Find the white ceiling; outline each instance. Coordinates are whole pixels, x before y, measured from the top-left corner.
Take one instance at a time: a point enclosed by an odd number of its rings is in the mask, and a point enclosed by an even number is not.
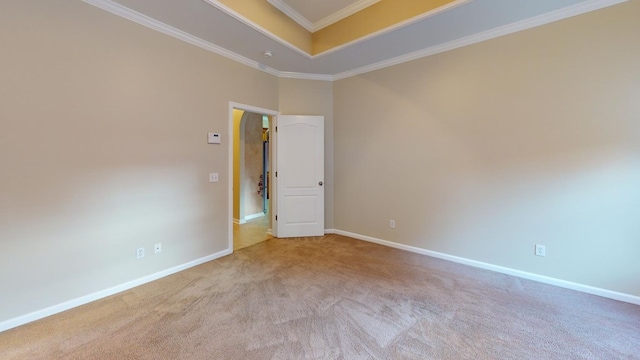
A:
[[[334,14],[359,2],[363,2],[360,0],[324,0],[320,1],[308,0],[281,0],[308,20],[313,23],[317,22]]]
[[[277,76],[327,80],[336,80],[493,38],[619,3],[627,0],[458,0],[446,10],[407,22],[395,28],[312,57],[250,22],[244,17],[214,0],[83,0],[89,3],[128,19],[192,44]],[[314,5],[325,1],[299,1],[306,4],[298,7],[301,12],[313,11]],[[336,0],[336,6],[346,4],[351,1]],[[264,51],[271,51],[274,55],[269,58],[264,57]],[[296,0],[287,0],[293,6],[298,6]]]
[[[325,0],[321,1],[313,0],[266,0],[271,4],[277,8],[311,32],[314,32],[343,19],[359,11],[380,1],[381,0]]]

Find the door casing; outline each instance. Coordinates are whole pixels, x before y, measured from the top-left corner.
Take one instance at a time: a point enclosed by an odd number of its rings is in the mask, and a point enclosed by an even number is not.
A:
[[[258,107],[235,102],[229,102],[228,127],[229,130],[227,135],[228,139],[228,179],[229,183],[228,208],[228,242],[229,250],[233,253],[233,191],[233,178],[234,166],[233,162],[234,130],[233,110],[235,109],[255,113],[267,115],[272,117],[271,127],[274,127],[277,123],[277,117],[281,114],[277,111]],[[275,225],[275,215],[277,212],[277,203],[276,199],[277,191],[274,183],[272,180],[270,187],[271,208],[272,210],[270,214],[271,220],[273,236],[277,237],[277,230]],[[270,144],[269,142],[271,161],[272,159],[271,168],[275,169],[277,165],[275,148],[277,137],[272,134]]]

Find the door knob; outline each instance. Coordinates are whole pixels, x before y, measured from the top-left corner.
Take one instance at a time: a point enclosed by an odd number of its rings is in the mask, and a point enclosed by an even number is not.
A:
[[[323,184],[322,180],[321,182],[320,180],[319,185],[322,186]]]

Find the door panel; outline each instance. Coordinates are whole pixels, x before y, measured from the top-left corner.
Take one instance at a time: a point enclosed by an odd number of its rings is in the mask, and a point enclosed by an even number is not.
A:
[[[317,196],[297,196],[287,196],[285,199],[285,207],[289,209],[296,209],[296,211],[289,212],[285,219],[287,224],[312,224],[316,222],[319,214],[316,213],[317,205]]]
[[[280,115],[277,120],[277,213],[277,237],[324,236],[324,118],[320,116],[298,116]]]

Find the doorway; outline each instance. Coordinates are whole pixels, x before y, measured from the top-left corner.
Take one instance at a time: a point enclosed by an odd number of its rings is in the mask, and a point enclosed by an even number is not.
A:
[[[235,103],[230,103],[230,169],[231,185],[230,198],[231,228],[229,240],[230,249],[238,250],[272,238],[273,191],[270,168],[272,163],[271,158],[271,127],[278,112]]]

